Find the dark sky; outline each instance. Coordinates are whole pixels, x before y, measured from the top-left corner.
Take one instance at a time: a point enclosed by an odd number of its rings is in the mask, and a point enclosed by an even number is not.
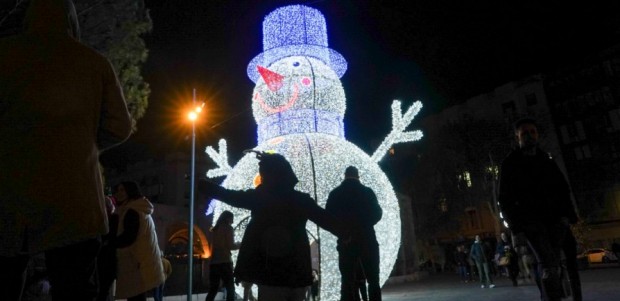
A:
[[[207,116],[198,136],[198,153],[202,154],[205,145],[216,145],[218,138],[227,138],[232,165],[243,150],[256,145],[256,126],[250,110],[251,94],[255,84],[246,76],[246,68],[249,61],[262,51],[262,19],[275,8],[289,4],[306,4],[320,10],[327,20],[329,46],[343,55],[348,61],[348,69],[342,78],[348,105],[345,117],[346,137],[371,154],[392,127],[390,105],[393,99],[399,99],[408,105],[419,99],[425,104],[421,116],[431,114],[507,82],[532,74],[553,70],[618,42],[620,23],[620,3],[614,1],[604,4],[585,3],[569,4],[565,1],[550,3],[531,3],[508,1],[385,1],[351,0],[294,2],[290,1],[146,0],[153,22],[153,31],[144,38],[151,53],[142,71],[152,90],[149,111],[138,124],[138,131],[126,146],[117,150],[129,159],[138,159],[172,150],[189,151],[189,142],[183,139],[190,130],[172,126],[173,120],[182,118],[175,110],[183,100],[190,101],[191,89],[196,87],[199,99],[206,99]]]

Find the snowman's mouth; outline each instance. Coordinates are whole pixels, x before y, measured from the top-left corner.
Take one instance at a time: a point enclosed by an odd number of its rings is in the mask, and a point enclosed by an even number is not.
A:
[[[263,99],[260,93],[258,92],[256,93],[254,97],[254,101],[257,101],[263,110],[273,114],[274,113],[279,113],[287,110],[292,106],[293,106],[296,101],[298,97],[299,92],[299,88],[297,84],[293,84],[293,90],[292,94],[287,103],[281,106],[273,107],[267,104]]]

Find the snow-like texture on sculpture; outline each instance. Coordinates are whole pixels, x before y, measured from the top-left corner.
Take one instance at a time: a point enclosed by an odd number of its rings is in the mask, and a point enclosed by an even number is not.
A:
[[[328,47],[325,18],[318,10],[300,5],[278,8],[265,17],[263,24],[263,52],[252,60],[247,69],[248,75],[256,84],[252,97],[253,114],[257,124],[258,145],[253,149],[259,151],[272,151],[283,155],[289,160],[300,181],[296,186],[297,190],[308,193],[323,207],[330,191],[342,182],[345,168],[352,165],[359,169],[361,182],[375,191],[384,213],[381,221],[375,226],[381,254],[380,275],[381,284],[386,281],[396,260],[401,241],[401,226],[398,200],[388,179],[377,164],[394,143],[419,140],[423,134],[419,131],[404,131],[422,107],[420,101],[416,102],[402,115],[400,101],[394,101],[392,105],[392,117],[393,129],[371,157],[345,138],[343,119],[346,107],[345,93],[339,78],[346,72],[347,61],[338,53]],[[258,161],[253,154],[247,154],[232,168],[228,163],[226,142],[222,138],[217,149],[207,147],[207,153],[219,167],[208,171],[207,177],[226,177],[222,184],[226,189],[245,190],[256,187],[260,182],[258,174]],[[335,237],[309,221],[307,228],[311,241],[320,240],[321,300],[338,300],[340,281]],[[249,217],[249,211],[218,203],[215,212],[215,218],[224,210],[231,210],[235,215],[237,240],[241,238]]]

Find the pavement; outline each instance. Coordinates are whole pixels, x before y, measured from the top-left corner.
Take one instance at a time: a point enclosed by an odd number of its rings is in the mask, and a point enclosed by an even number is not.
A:
[[[397,284],[388,284],[383,287],[383,301],[409,301],[413,300],[436,301],[461,301],[465,300],[486,301],[533,301],[540,300],[540,295],[534,282],[520,282],[519,287],[513,287],[509,279],[505,278],[495,279],[496,288],[481,288],[478,282],[463,283],[459,281],[459,276],[451,272],[430,275],[420,280]],[[615,265],[611,266],[603,266],[580,271],[584,301],[620,301],[620,266]],[[165,296],[164,301],[187,301],[186,295],[179,296]],[[198,294],[192,296],[191,300],[200,301],[205,300],[206,294]]]

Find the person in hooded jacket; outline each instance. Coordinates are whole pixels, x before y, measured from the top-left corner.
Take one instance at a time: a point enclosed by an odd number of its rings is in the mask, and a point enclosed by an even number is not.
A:
[[[108,232],[102,180],[98,159],[101,152],[122,142],[131,134],[131,121],[120,85],[110,62],[103,56],[79,42],[79,29],[75,8],[70,0],[31,0],[26,13],[23,33],[0,39],[0,267],[0,281],[7,289],[3,291],[3,299],[20,300],[26,267],[31,255],[44,252],[51,285],[51,294],[54,300],[93,300],[97,294],[96,271],[96,258],[100,245],[100,236]]]
[[[217,199],[233,206],[251,210],[251,219],[248,224],[242,240],[234,273],[237,280],[255,283],[258,287],[258,299],[273,301],[299,301],[304,300],[307,288],[312,282],[310,246],[306,231],[306,224],[308,220],[337,235],[346,236],[348,232],[344,226],[315,202],[308,194],[296,191],[294,188],[298,180],[290,164],[281,154],[257,153],[261,183],[256,188],[243,191],[228,190],[214,183],[201,179],[198,188],[206,195]]]
[[[161,255],[152,215],[154,207],[140,192],[138,184],[132,181],[126,181],[116,185],[114,195],[117,202],[117,213],[119,217],[118,234],[115,241],[117,252],[118,267],[116,287],[116,298],[126,299],[130,301],[146,301],[146,293],[164,282],[165,276],[161,259]]]

